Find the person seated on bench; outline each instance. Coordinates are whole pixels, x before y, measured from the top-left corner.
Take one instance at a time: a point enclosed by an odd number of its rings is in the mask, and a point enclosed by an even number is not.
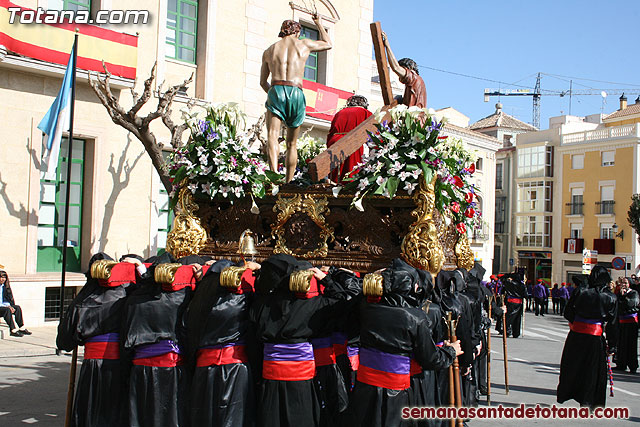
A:
[[[10,336],[21,337],[25,335],[31,335],[32,333],[24,327],[23,317],[21,307],[15,303],[11,289],[8,276],[6,272],[0,269],[0,314],[5,320],[10,329]],[[12,316],[13,314],[15,317],[15,324]],[[15,327],[17,322],[18,328]]]

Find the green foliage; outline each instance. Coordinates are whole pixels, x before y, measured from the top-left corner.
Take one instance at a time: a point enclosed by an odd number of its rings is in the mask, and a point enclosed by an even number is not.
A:
[[[632,201],[629,208],[628,215],[628,221],[630,225],[636,233],[639,243],[640,241],[640,194],[634,194],[632,197]]]

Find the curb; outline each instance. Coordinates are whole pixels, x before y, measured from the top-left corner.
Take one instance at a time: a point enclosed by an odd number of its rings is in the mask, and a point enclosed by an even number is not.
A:
[[[14,350],[0,351],[0,359],[7,358],[27,357],[38,356],[43,356],[56,355],[56,351],[55,348],[46,348],[42,349],[35,349],[31,350],[19,349]]]

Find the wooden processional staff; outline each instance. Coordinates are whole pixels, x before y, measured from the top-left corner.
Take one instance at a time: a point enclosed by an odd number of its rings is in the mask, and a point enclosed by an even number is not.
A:
[[[508,372],[507,346],[507,336],[506,313],[506,309],[502,316],[502,324],[503,346],[504,371],[505,379],[505,391],[508,396],[509,391]],[[501,297],[501,306],[505,305],[504,301],[505,297],[503,294]]]
[[[492,308],[492,303],[495,297],[491,294],[488,299],[488,312],[489,324],[487,330],[487,405],[490,406],[491,402],[491,330]]]
[[[456,356],[454,360],[453,365],[449,367],[449,390],[450,406],[452,407],[461,408],[461,403],[460,375],[458,357]],[[449,340],[451,343],[457,341],[456,332],[456,328],[458,323],[459,317],[453,320],[451,311],[447,311],[445,320],[447,325]],[[457,419],[458,427],[463,427],[463,419]],[[450,423],[451,427],[455,427],[457,420],[451,419]]]

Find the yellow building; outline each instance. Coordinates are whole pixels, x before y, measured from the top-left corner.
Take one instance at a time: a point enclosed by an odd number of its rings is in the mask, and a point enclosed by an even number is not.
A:
[[[561,250],[560,236],[561,213],[559,209],[563,199],[561,194],[562,182],[561,178],[562,164],[561,157],[558,153],[561,147],[562,135],[579,131],[585,131],[597,128],[602,119],[598,115],[584,117],[564,116],[550,118],[549,129],[533,132],[529,132],[516,135],[516,151],[514,157],[514,180],[511,192],[513,215],[512,255],[518,268],[523,269],[528,279],[534,282],[538,279],[553,281],[553,272],[557,264],[554,260]]]
[[[194,73],[194,79],[186,92],[178,95],[173,107],[175,121],[180,120],[180,110],[191,96],[201,105],[208,102],[237,102],[247,112],[250,125],[263,113],[266,95],[258,85],[262,51],[276,41],[281,22],[286,19],[294,19],[302,23],[305,37],[318,37],[310,13],[303,8],[304,2],[281,0],[163,0],[159,1],[91,0],[10,0],[16,6],[31,9],[88,10],[93,18],[99,10],[112,11],[134,9],[148,11],[148,22],[140,23],[81,26],[78,55],[91,58],[99,65],[101,58],[111,63],[128,57],[127,69],[135,74],[113,75],[112,90],[125,109],[132,105],[130,88],[139,92],[153,65],[157,62],[157,77],[152,98],[140,113],[144,114],[156,108],[158,84],[175,85]],[[0,116],[3,125],[0,129],[0,212],[1,231],[0,262],[9,273],[17,302],[23,306],[27,324],[33,326],[58,318],[62,232],[63,179],[48,181],[41,179],[40,164],[43,137],[37,126],[53,101],[60,87],[66,63],[27,54],[14,46],[0,46]],[[77,86],[72,171],[70,220],[71,272],[68,276],[69,297],[84,281],[84,274],[91,254],[103,251],[116,258],[128,253],[137,253],[145,257],[155,254],[164,247],[170,220],[166,195],[140,142],[132,135],[113,123],[88,84],[86,68],[77,72]],[[331,115],[349,93],[371,94],[371,68],[372,46],[369,24],[373,19],[373,0],[317,0],[316,4],[334,47],[311,58],[306,67],[305,91],[309,108],[305,127],[313,126],[315,135],[325,136]],[[45,24],[10,26],[5,8],[1,10],[0,32],[14,39],[24,38],[38,51],[67,56],[73,43],[73,28],[61,29]],[[152,130],[160,142],[168,142],[169,133],[160,122],[153,122]],[[333,103],[317,103],[323,94],[332,94]],[[114,42],[105,49],[105,35]]]
[[[640,192],[638,177],[640,161],[640,98],[632,105],[628,106],[623,95],[620,101],[620,109],[604,118],[603,123],[593,130],[563,133],[557,150],[559,163],[558,181],[561,186],[561,201],[553,220],[559,220],[560,231],[554,238],[554,259],[553,278],[554,282],[569,281],[573,275],[582,274],[582,249],[598,250],[598,261],[610,269],[613,258],[622,257],[628,270],[634,271],[639,260],[640,250],[635,233],[628,223],[627,216],[632,194]],[[624,270],[618,271],[611,269],[612,277],[624,275]]]

